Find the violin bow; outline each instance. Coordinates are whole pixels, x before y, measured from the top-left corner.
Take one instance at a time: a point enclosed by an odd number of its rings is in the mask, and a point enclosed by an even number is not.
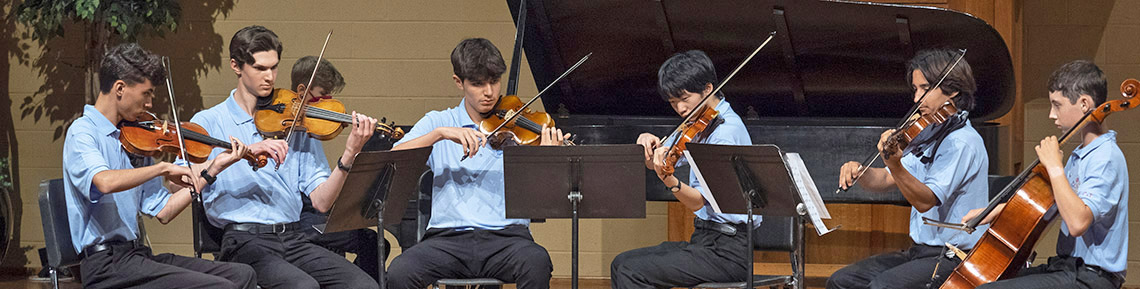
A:
[[[300,104],[295,106],[294,111],[294,117],[290,126],[287,130],[285,142],[288,144],[296,126],[296,124],[301,118],[301,114],[306,111],[305,106],[307,105],[309,93],[312,83],[319,68],[329,40],[334,30],[330,30],[325,39],[317,59],[310,77],[305,87],[305,91],[300,94]],[[280,164],[277,165],[279,168]]]
[[[173,90],[170,58],[166,56],[161,56],[161,63],[166,73],[165,79],[171,110],[171,114],[174,120],[174,125],[180,149],[180,156],[186,163],[186,167],[192,169],[191,164],[188,158],[186,151],[185,141],[182,133],[182,129]],[[194,186],[190,186],[191,197],[197,201],[201,201],[201,196]],[[163,125],[162,129],[165,130],[167,126]]]
[[[911,120],[911,116],[918,112],[922,102],[931,91],[939,88],[948,75],[964,57],[967,50],[965,49],[959,49],[960,54],[956,60],[945,67],[939,79],[934,86],[926,90],[920,98],[918,99],[905,116],[895,127],[898,129],[902,127]],[[848,189],[854,186],[865,172],[870,168],[870,164],[877,160],[881,156],[882,152],[880,151],[862,162],[859,172],[853,180],[851,186],[848,186]],[[848,190],[838,187],[834,194],[839,194]]]
[[[593,52],[589,53],[572,66],[553,81],[521,107],[520,110],[525,109],[552,87],[562,79],[576,69],[582,64],[589,59]],[[520,112],[516,112],[506,117],[504,121],[492,131],[486,135],[493,135],[504,127],[506,124],[511,122],[521,114]]]
[[[747,57],[724,79],[719,83],[715,89],[703,97],[701,101],[696,107],[701,107],[705,105],[712,95],[716,95],[747,63],[773,39],[776,32],[772,31],[766,39]],[[685,124],[689,122],[698,110],[699,109],[694,109],[689,112],[681,123],[669,134],[662,138],[659,142],[663,143],[668,137],[676,134],[681,131]],[[676,137],[670,147],[671,147],[679,141],[680,137]]]

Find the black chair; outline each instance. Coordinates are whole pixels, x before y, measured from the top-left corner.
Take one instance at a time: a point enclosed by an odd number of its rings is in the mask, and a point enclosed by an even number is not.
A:
[[[788,252],[790,257],[793,275],[753,275],[753,285],[759,287],[778,288],[782,286],[786,288],[803,288],[804,276],[804,253],[803,232],[804,228],[798,217],[788,217],[764,216],[761,226],[752,232],[753,249],[761,251],[781,251]],[[689,288],[747,288],[747,281],[740,282],[710,283],[699,284]]]
[[[224,232],[222,229],[212,225],[208,220],[202,202],[196,197],[191,203],[193,229],[193,239],[195,255],[197,258],[201,258],[203,254],[209,253],[214,254],[216,260],[216,254],[221,252],[220,244]]]
[[[417,201],[418,212],[416,220],[417,226],[417,232],[416,239],[417,243],[422,240],[425,234],[431,212],[433,179],[434,175],[429,169],[421,175],[419,182],[419,187]],[[470,279],[441,279],[432,284],[432,289],[447,288],[500,288],[506,283],[500,280],[492,278],[472,278]]]
[[[59,289],[59,270],[66,270],[71,267],[79,265],[80,260],[78,254],[73,247],[71,236],[63,179],[52,179],[41,182],[38,200],[45,239],[45,245],[48,270],[53,288]]]

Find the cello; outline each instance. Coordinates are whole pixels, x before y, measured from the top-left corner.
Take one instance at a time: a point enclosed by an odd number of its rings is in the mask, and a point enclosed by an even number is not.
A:
[[[1037,159],[999,193],[978,216],[963,224],[955,224],[940,222],[924,218],[925,224],[960,230],[970,233],[1001,203],[1006,203],[1005,207],[994,219],[985,233],[971,251],[947,278],[940,288],[946,289],[975,288],[979,285],[1016,276],[1033,254],[1033,249],[1045,229],[1058,213],[1051,208],[1056,205],[1048,173]],[[1121,92],[1124,99],[1105,102],[1086,113],[1077,124],[1062,136],[1058,143],[1064,144],[1086,125],[1093,122],[1100,123],[1110,114],[1134,108],[1140,103],[1132,100],[1140,90],[1140,81],[1129,79],[1121,83]]]

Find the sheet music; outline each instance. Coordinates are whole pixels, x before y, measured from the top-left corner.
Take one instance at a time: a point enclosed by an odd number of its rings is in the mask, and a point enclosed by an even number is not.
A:
[[[717,202],[711,193],[707,190],[706,185],[702,185],[699,190],[702,196],[716,213],[720,214],[722,213]],[[688,161],[693,173],[697,179],[701,184],[707,184],[697,165],[692,160],[692,158],[688,150],[683,151],[684,156]]]
[[[802,159],[797,153],[785,153],[785,161],[791,171],[793,179],[804,205],[806,206],[810,218],[819,235],[824,235],[839,228],[839,227],[828,229],[822,220],[825,219],[831,219],[830,215]]]

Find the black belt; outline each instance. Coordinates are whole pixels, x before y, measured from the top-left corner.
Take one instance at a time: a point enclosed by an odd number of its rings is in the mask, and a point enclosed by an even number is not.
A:
[[[1120,276],[1114,273],[1106,271],[1098,266],[1092,265],[1087,265],[1087,264],[1083,266],[1088,270],[1091,271],[1108,280],[1118,287],[1120,287],[1124,280],[1121,279]]]
[[[94,244],[87,246],[80,252],[79,256],[81,260],[87,257],[101,252],[110,250],[115,247],[126,247],[132,249],[142,246],[138,239],[128,241],[108,241]]]
[[[745,230],[746,224],[728,224],[705,220],[697,218],[694,218],[694,227],[700,229],[704,229],[716,231],[725,235],[731,236],[735,236],[739,231]]]
[[[225,226],[225,231],[236,231],[247,232],[255,234],[279,234],[292,231],[300,231],[304,226],[298,222],[291,223],[266,224],[248,223],[232,223]]]

